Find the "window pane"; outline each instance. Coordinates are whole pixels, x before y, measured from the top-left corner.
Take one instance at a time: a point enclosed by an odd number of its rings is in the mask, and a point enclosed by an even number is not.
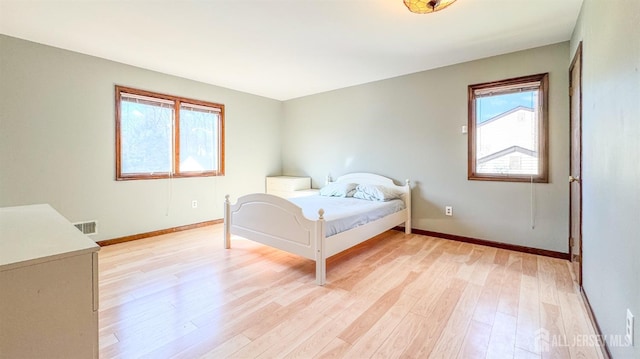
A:
[[[172,134],[173,108],[163,103],[155,103],[123,97],[121,103],[120,133],[121,149],[121,170],[123,174],[138,173],[172,173]]]
[[[538,90],[495,95],[484,97],[476,98],[476,172],[483,174],[518,175],[539,175],[539,163],[538,102]]]
[[[214,171],[218,170],[218,160],[219,156],[218,143],[218,133],[219,115],[216,109],[207,110],[201,107],[195,108],[188,105],[180,107],[180,172],[193,172]]]
[[[117,102],[116,121],[116,180],[158,179],[176,177],[203,177],[224,175],[224,105],[200,100],[191,100],[180,97],[115,85]]]

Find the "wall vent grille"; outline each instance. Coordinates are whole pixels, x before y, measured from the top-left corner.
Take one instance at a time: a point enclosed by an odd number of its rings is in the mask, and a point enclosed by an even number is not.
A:
[[[97,221],[93,220],[95,221],[90,221],[73,223],[74,226],[83,233],[88,235],[92,235],[97,234]]]

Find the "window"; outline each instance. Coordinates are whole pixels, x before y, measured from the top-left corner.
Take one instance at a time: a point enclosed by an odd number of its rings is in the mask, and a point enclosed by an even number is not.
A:
[[[468,121],[469,137],[468,179],[472,180],[548,182],[547,119],[548,74],[541,74],[468,86],[468,95],[469,117]]]
[[[178,177],[195,177],[224,175],[224,105],[149,92],[116,85],[116,180],[147,179]]]

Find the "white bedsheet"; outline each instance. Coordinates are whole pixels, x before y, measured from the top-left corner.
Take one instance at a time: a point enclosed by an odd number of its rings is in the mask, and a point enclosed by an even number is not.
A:
[[[289,200],[298,206],[302,208],[304,216],[314,221],[318,219],[318,211],[321,207],[325,212],[324,217],[326,222],[325,229],[325,235],[328,237],[339,233],[376,220],[396,212],[403,210],[405,206],[403,201],[399,199],[383,202],[366,200],[353,198],[331,197],[314,195],[304,197],[290,198]]]

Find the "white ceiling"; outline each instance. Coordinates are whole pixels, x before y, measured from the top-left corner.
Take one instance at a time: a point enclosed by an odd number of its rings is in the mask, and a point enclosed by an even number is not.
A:
[[[284,100],[491,56],[569,40],[583,0],[460,0],[441,12],[423,15],[411,14],[400,0],[63,0],[0,0],[0,33],[74,51],[275,99]]]

